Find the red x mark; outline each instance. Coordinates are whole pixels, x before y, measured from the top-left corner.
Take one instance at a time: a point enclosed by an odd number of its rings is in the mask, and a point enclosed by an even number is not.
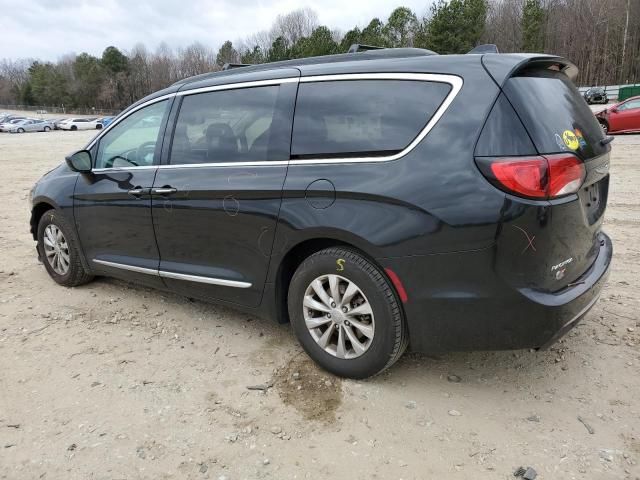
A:
[[[514,225],[511,225],[515,228],[521,231],[525,236],[528,242],[528,243],[522,251],[521,254],[524,254],[531,246],[531,248],[535,253],[536,249],[534,245],[533,242],[535,238],[535,235],[531,236],[529,236],[527,232],[525,230],[518,226]]]

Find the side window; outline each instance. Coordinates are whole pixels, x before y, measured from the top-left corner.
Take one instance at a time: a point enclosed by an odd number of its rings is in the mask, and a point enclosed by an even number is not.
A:
[[[632,100],[627,102],[620,106],[618,110],[628,110],[640,108],[640,100]]]
[[[160,145],[159,136],[163,118],[167,115],[168,100],[164,100],[143,108],[131,114],[120,122],[103,136],[100,140],[94,166],[96,168],[116,168],[142,166],[148,166],[153,164]]]
[[[290,131],[290,120],[282,121],[283,110],[279,98],[283,88],[275,84],[271,86],[215,91],[184,96],[179,112],[174,133],[170,158],[170,164],[184,164],[284,160],[288,159]]]
[[[396,153],[407,147],[425,126],[449,93],[451,86],[445,83],[402,80],[342,80],[300,84],[296,107],[293,131],[292,158],[319,158],[388,155]]]

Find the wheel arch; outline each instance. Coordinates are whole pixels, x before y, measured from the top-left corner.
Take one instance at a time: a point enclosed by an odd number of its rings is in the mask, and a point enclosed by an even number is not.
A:
[[[336,237],[319,237],[307,238],[292,246],[283,255],[278,266],[275,279],[275,316],[277,321],[282,324],[289,323],[289,319],[287,303],[288,292],[291,280],[298,266],[307,258],[317,252],[332,247],[340,247],[352,250],[367,258],[367,260],[377,267],[388,282],[395,294],[401,309],[404,317],[404,310],[395,284],[380,263],[359,244],[361,242],[352,242],[337,238]]]
[[[32,208],[30,222],[30,231],[32,235],[33,239],[37,241],[38,227],[40,220],[45,213],[49,210],[54,209],[58,209],[57,205],[52,200],[48,199],[39,199],[34,202],[34,207]]]
[[[78,246],[78,248],[80,255],[80,260],[84,268],[87,272],[91,272],[91,268],[84,255],[84,251],[77,232],[75,226],[74,218],[69,218],[55,201],[48,197],[36,197],[33,203],[34,205],[31,211],[30,226],[30,231],[34,240],[38,242],[38,226],[43,215],[50,210],[55,210],[59,215],[64,217],[69,223],[71,227],[71,232],[69,232]]]

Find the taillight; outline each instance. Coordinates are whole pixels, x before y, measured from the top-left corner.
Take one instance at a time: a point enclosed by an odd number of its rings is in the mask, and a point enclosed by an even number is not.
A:
[[[586,173],[583,162],[572,154],[555,154],[553,155],[522,157],[477,157],[476,162],[484,176],[497,187],[514,195],[537,199],[547,199],[559,197],[577,192],[585,179]]]

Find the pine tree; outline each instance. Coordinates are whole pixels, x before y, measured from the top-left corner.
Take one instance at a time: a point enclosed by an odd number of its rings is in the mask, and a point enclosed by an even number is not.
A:
[[[521,22],[522,34],[522,51],[527,52],[544,52],[544,26],[545,12],[539,0],[526,0],[523,9],[523,13]]]
[[[466,53],[477,45],[484,31],[487,11],[487,0],[452,0],[448,2],[444,0],[440,0],[437,4],[431,6],[431,17],[426,28],[426,43],[429,48],[440,54],[455,54]]]

